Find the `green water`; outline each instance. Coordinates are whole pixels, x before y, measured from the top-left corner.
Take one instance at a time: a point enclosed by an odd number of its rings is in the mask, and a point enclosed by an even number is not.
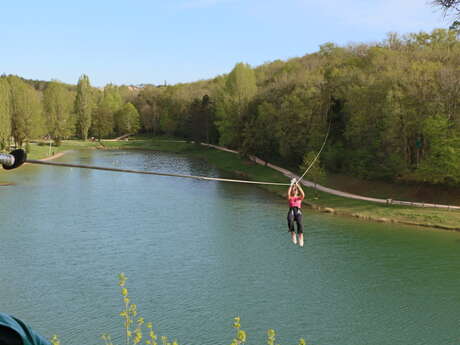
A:
[[[100,333],[111,333],[114,340],[121,345],[121,303],[117,278],[119,272],[125,272],[131,297],[146,320],[152,321],[160,334],[177,340],[180,344],[211,345],[229,344],[233,336],[231,325],[233,316],[241,316],[243,329],[248,332],[248,344],[265,344],[266,330],[275,327],[281,345],[296,344],[301,336],[316,345],[460,344],[460,234],[370,223],[304,211],[306,244],[302,249],[290,243],[285,218],[287,211],[285,201],[254,186],[62,168],[28,166],[11,172],[0,173],[0,180],[16,182],[16,186],[0,187],[0,310],[22,318],[47,337],[58,333],[64,345],[101,344]],[[199,175],[222,176],[221,172],[203,162],[169,154],[146,152],[89,151],[67,154],[61,161]]]

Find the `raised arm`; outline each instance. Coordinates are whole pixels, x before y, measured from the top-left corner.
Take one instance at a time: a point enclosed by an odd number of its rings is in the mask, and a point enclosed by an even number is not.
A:
[[[287,199],[289,200],[291,196],[293,186],[295,185],[292,184],[289,186]]]
[[[306,198],[305,197],[305,194],[300,184],[297,184],[297,188],[299,189],[302,199]]]

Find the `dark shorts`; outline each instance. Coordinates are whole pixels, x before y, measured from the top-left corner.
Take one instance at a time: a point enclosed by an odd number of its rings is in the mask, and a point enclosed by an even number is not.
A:
[[[303,233],[302,214],[301,209],[297,207],[291,207],[289,210],[287,217],[288,224],[289,230],[290,232],[294,232],[295,228],[294,224],[296,223],[297,225],[297,231],[298,235]]]

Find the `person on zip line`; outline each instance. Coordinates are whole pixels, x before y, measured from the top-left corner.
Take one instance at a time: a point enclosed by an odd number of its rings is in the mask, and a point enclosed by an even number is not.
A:
[[[305,197],[305,194],[301,187],[295,179],[291,179],[291,184],[288,190],[289,211],[287,217],[289,231],[291,234],[292,243],[297,244],[297,236],[298,234],[298,242],[301,248],[304,244],[303,231],[302,217],[301,206],[302,201]],[[294,223],[298,224],[297,225],[297,234],[296,236],[295,228]]]

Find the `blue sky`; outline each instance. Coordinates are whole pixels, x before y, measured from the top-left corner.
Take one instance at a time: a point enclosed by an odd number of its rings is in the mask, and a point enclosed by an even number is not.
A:
[[[88,74],[93,85],[102,86],[110,82],[118,84],[162,83],[166,81],[170,84],[210,78],[230,71],[237,62],[245,62],[255,66],[270,61],[304,55],[318,50],[319,45],[329,41],[339,44],[382,41],[388,32],[406,33],[432,30],[439,27],[448,27],[449,23],[442,15],[441,11],[432,7],[429,0],[316,0],[184,0],[141,0],[131,1],[124,0],[40,1],[2,2],[0,28],[2,39],[2,51],[0,55],[0,73],[15,74],[28,78],[46,80],[56,79],[75,84],[82,73]]]

